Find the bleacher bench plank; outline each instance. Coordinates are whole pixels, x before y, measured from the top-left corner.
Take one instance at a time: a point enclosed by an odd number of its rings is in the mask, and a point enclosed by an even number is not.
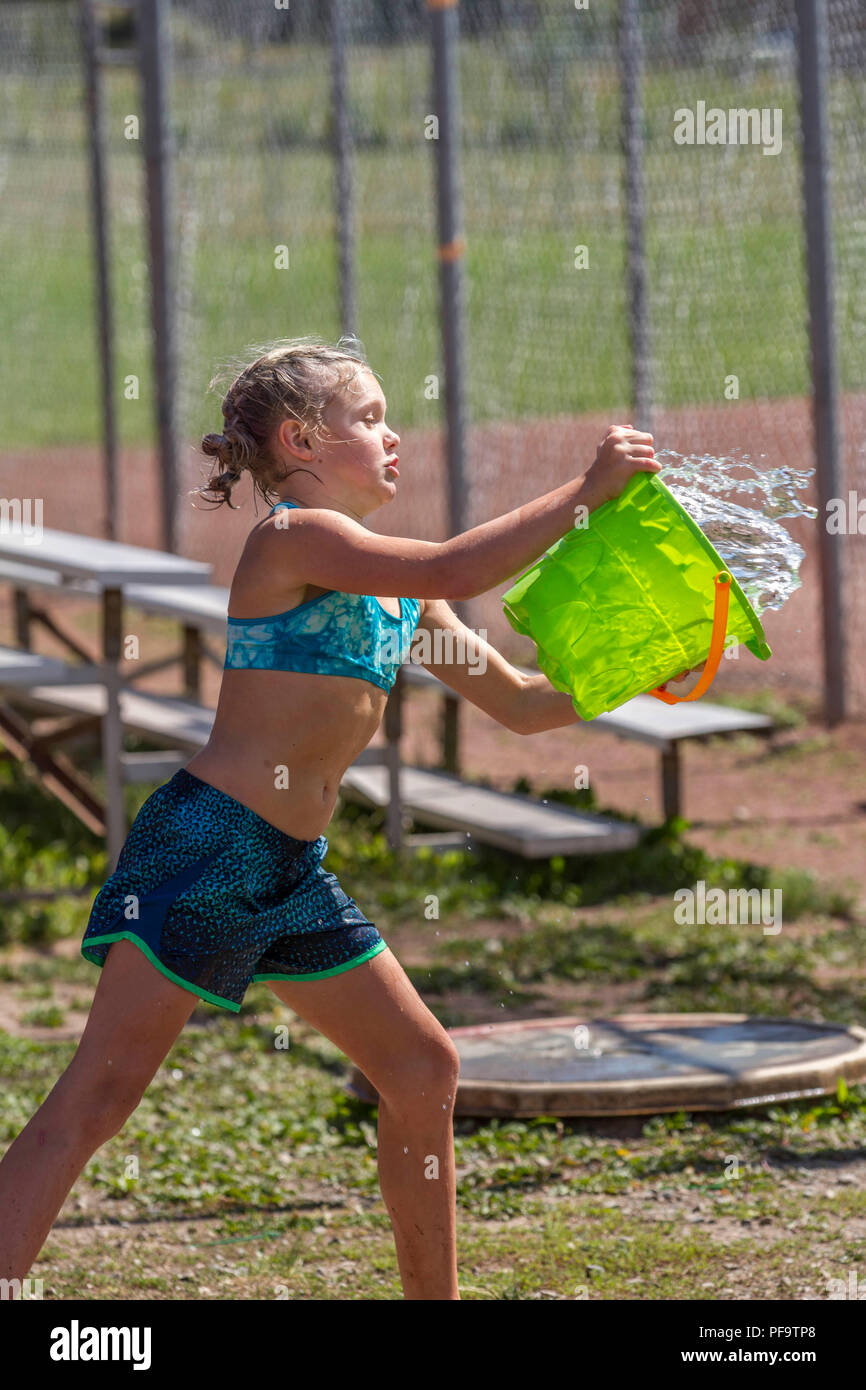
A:
[[[167,585],[128,584],[124,586],[124,598],[126,602],[147,612],[173,617],[181,622],[225,636],[229,588],[206,583]],[[0,582],[7,582],[21,588],[34,588],[62,596],[85,597],[99,596],[98,586],[90,579],[65,579],[55,571],[21,564],[0,559]]]
[[[178,698],[123,689],[118,696],[123,727],[135,732],[163,738],[171,745],[181,745],[197,751],[207,743],[213,723],[215,711],[204,706]],[[102,717],[106,708],[106,693],[104,685],[68,685],[64,686],[33,686],[27,693],[28,697],[39,704]]]
[[[55,685],[92,682],[98,673],[98,668],[82,665],[78,666],[70,665],[59,659],[6,647],[0,647],[0,688],[28,688],[39,682]]]
[[[633,698],[617,709],[597,716],[587,726],[597,727],[662,748],[680,740],[747,731],[771,731],[774,725],[771,717],[730,706],[710,703],[703,700],[670,706],[648,694]]]
[[[470,785],[447,773],[403,766],[400,772],[400,797],[402,807],[417,821],[440,828],[465,830],[476,839],[533,859],[559,854],[588,854],[632,848],[640,840],[640,827],[599,816],[578,812],[562,805],[544,804],[526,796]],[[388,782],[385,768],[352,766],[345,772],[341,786],[359,799],[380,807],[388,803]]]
[[[742,710],[732,706],[714,704],[704,699],[671,706],[650,695],[641,695],[632,698],[616,709],[584,722],[587,728],[600,727],[621,736],[649,743],[663,751],[672,744],[684,739],[748,731],[770,731],[774,727],[772,717]],[[462,698],[441,683],[431,670],[408,660],[402,668],[409,684],[424,688],[436,689],[455,698]],[[539,674],[530,668],[516,667],[526,675]]]
[[[0,561],[43,573],[47,569],[55,569],[69,578],[91,580],[103,587],[122,587],[129,584],[168,583],[173,575],[179,584],[208,583],[212,568],[210,564],[147,548],[46,528],[41,531],[37,546],[21,533],[8,533],[0,536]]]
[[[125,588],[124,595],[128,603],[140,607],[145,611],[174,618],[188,626],[199,627],[224,637],[226,633],[229,587],[206,585],[168,585],[162,586],[130,585]]]
[[[56,571],[18,563],[5,559],[0,559],[0,581],[11,583],[21,588],[36,588],[63,594],[68,593],[79,596],[93,597],[99,595],[99,590],[94,581],[80,578],[67,579]]]

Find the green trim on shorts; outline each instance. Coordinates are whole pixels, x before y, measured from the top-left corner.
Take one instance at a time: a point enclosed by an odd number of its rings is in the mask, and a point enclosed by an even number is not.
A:
[[[225,999],[199,987],[180,977],[165,966],[142,939],[130,931],[102,935],[87,938],[87,944],[82,944],[81,953],[89,962],[101,968],[105,964],[95,954],[91,954],[88,947],[98,944],[113,943],[123,939],[128,940],[138,947],[160,973],[184,989],[213,1004],[237,1013],[242,1005]]]
[[[237,1013],[241,1009],[241,1004],[230,1001],[201,988],[182,978],[165,966],[142,939],[129,930],[86,939],[88,944],[81,946],[81,955],[91,963],[102,969],[104,962],[89,948],[98,944],[112,943],[125,939],[136,945],[161,974],[187,991],[215,1005]],[[361,955],[332,969],[304,974],[258,974],[253,976],[251,982],[263,982],[273,980],[301,981],[322,978],[336,975],[365,962],[386,948],[387,943],[383,939]]]
[[[302,981],[322,978],[336,975],[353,968],[376,955],[386,948],[387,943],[383,940],[378,943],[360,955],[336,967],[327,970],[302,974],[255,974],[252,978],[253,982],[261,982],[275,980]]]

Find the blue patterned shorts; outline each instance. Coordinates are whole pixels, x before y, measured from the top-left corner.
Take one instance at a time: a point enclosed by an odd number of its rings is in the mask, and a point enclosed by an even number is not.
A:
[[[314,841],[297,839],[283,832],[226,793],[182,769],[145,801],[132,825],[115,870],[96,897],[81,945],[82,956],[101,967],[113,942],[126,938],[136,944],[162,973],[187,990],[212,1003],[237,1013],[250,982],[282,979],[294,981],[318,979],[350,969],[384,950],[387,943],[322,863],[329,844],[324,834]]]

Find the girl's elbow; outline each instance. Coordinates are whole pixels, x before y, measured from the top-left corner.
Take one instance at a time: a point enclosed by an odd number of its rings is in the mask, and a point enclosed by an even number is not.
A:
[[[584,722],[569,700],[568,708],[561,706],[557,709],[539,710],[528,709],[518,713],[514,719],[513,732],[526,736],[569,727]]]
[[[536,721],[531,710],[519,707],[512,711],[506,720],[501,721],[510,732],[523,736],[527,736],[539,731]]]
[[[469,565],[450,551],[447,542],[442,544],[435,568],[437,596],[451,602],[459,602],[473,598],[483,591],[474,581]]]

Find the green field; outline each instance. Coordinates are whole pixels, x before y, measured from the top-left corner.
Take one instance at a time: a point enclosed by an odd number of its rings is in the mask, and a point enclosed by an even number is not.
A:
[[[190,1024],[124,1129],[87,1166],[61,1222],[50,1235],[30,1276],[43,1279],[45,1299],[399,1299],[401,1294],[389,1222],[376,1182],[376,1110],[346,1097],[341,1056],[291,1016],[264,1001],[254,1023],[221,1018],[219,1028]],[[866,1092],[861,1086],[839,1101],[778,1105],[763,1114],[667,1115],[648,1120],[629,1136],[600,1134],[578,1121],[460,1121],[456,1126],[458,1255],[462,1297],[473,1299],[706,1300],[827,1298],[829,1277],[845,1280],[861,1261],[862,1189],[834,1185],[848,1175],[843,1156],[866,1141]],[[72,1054],[71,1044],[36,1044],[0,1035],[0,1073],[6,1093],[0,1147],[22,1126]],[[274,1052],[274,1027],[290,1024],[290,1049]]]
[[[468,412],[473,421],[542,417],[602,409],[628,401],[630,380],[617,74],[609,62],[522,50],[505,40],[497,46],[465,42],[461,49]],[[808,388],[807,337],[795,89],[787,76],[759,68],[749,77],[695,68],[649,72],[645,98],[647,246],[656,401],[671,406],[723,400],[725,376],[737,374],[742,398],[800,395]],[[218,421],[218,401],[205,391],[220,358],[274,337],[338,332],[332,162],[327,150],[327,52],[307,45],[256,50],[254,61],[224,44],[216,68],[188,55],[207,51],[207,34],[196,31],[180,45],[172,122],[177,147],[175,228],[178,269],[180,418],[184,437],[193,438]],[[6,449],[96,441],[100,427],[85,122],[75,70],[58,79],[6,76],[7,135],[0,240],[6,290],[0,301],[0,376]],[[360,333],[388,394],[392,421],[401,428],[439,424],[443,403],[425,398],[425,380],[442,369],[437,310],[433,142],[423,138],[429,108],[429,54],[419,45],[352,52],[351,95],[359,147],[355,180]],[[141,141],[124,139],[124,122],[141,107],[131,71],[106,72],[113,289],[116,314],[116,397],[122,443],[148,442],[153,419]],[[831,86],[841,388],[862,388],[866,359],[862,286],[866,262],[857,179],[849,173],[866,125],[866,105],[855,80],[836,75]],[[682,148],[672,143],[672,112],[699,99],[721,106],[777,106],[783,110],[783,151],[770,158],[754,147]],[[574,269],[576,245],[589,247],[589,268]],[[274,248],[288,246],[289,269],[274,268]],[[139,377],[140,399],[125,399],[124,382]]]

